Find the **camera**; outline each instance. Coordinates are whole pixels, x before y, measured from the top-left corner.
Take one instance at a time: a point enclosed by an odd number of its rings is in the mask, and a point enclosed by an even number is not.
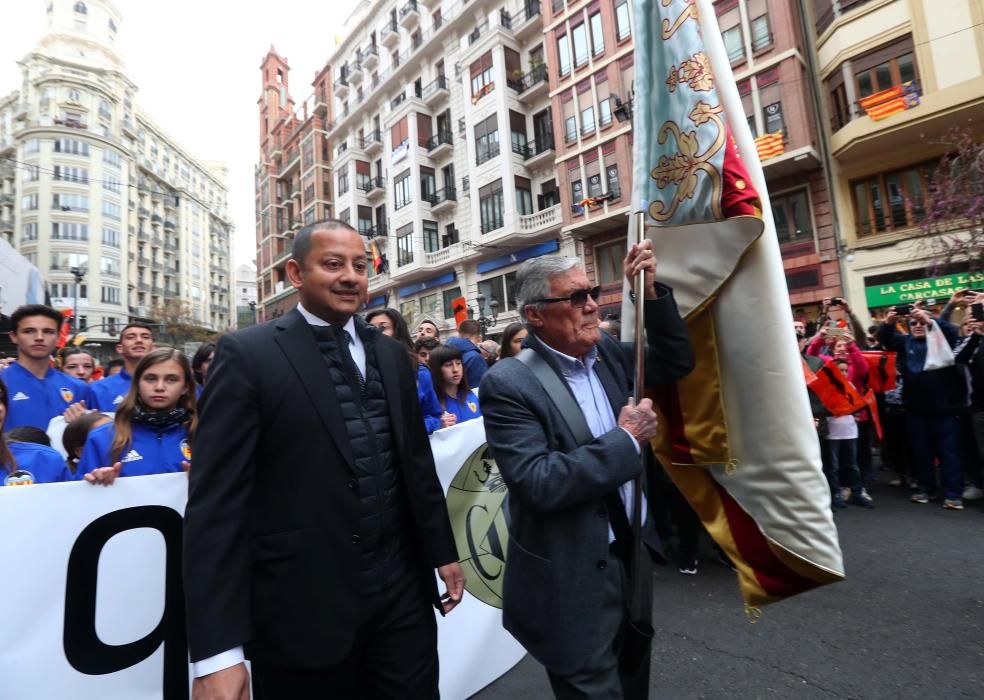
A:
[[[913,309],[913,304],[904,304],[893,307],[898,315],[905,316],[910,315]]]

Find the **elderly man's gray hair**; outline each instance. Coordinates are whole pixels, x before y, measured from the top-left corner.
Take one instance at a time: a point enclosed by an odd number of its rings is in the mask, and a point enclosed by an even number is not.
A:
[[[533,305],[538,311],[545,305],[532,303],[536,299],[546,298],[550,296],[550,283],[552,278],[569,271],[579,266],[580,262],[577,258],[553,256],[542,256],[524,262],[517,272],[515,284],[515,295],[518,310],[524,321],[528,320],[525,309],[527,305]]]

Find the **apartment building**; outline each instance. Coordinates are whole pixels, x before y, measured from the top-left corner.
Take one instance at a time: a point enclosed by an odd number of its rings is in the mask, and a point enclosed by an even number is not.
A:
[[[930,177],[941,156],[954,148],[947,134],[954,127],[968,130],[978,142],[984,135],[984,5],[978,0],[948,0],[944,3],[921,0],[811,0],[805,3],[815,34],[818,75],[829,121],[823,125],[829,137],[835,204],[839,213],[845,268],[845,289],[848,299],[861,314],[882,315],[890,305],[931,298],[943,305],[955,286],[980,286],[981,270],[955,270],[953,275],[933,276],[934,249],[919,232],[930,194]],[[961,235],[958,226],[947,235]]]
[[[553,163],[554,145],[539,3],[478,0],[442,4],[433,0],[363,3],[346,24],[348,32],[328,58],[325,71],[331,74],[331,85],[322,88],[329,97],[331,119],[324,124],[331,151],[329,191],[333,192],[327,211],[351,224],[367,237],[367,254],[380,253],[369,283],[369,307],[398,307],[412,327],[426,316],[445,328],[454,327],[452,300],[464,295],[474,315],[497,320],[488,333],[493,336],[518,315],[511,288],[516,268],[525,259],[562,250],[573,255],[573,247],[560,241],[561,214]],[[267,314],[266,290],[260,287],[261,306]]]
[[[312,93],[296,103],[290,92],[289,62],[271,46],[261,65],[262,93],[259,101],[260,151],[255,173],[257,268],[257,300],[259,321],[275,318],[295,307],[297,299],[286,275],[286,263],[290,256],[293,233],[305,224],[333,217],[335,213],[332,198],[330,154],[327,137],[329,107],[331,91],[329,66],[325,66],[312,81]]]
[[[203,163],[185,150],[133,102],[138,88],[127,76],[115,42],[123,17],[109,0],[53,0],[47,4],[48,29],[35,48],[20,62],[23,78],[20,88],[0,101],[0,232],[44,275],[55,307],[78,308],[78,329],[109,352],[123,323],[135,318],[153,320],[177,302],[183,314],[212,329],[224,330],[234,323],[229,246],[233,228],[226,210],[227,193],[224,165]]]

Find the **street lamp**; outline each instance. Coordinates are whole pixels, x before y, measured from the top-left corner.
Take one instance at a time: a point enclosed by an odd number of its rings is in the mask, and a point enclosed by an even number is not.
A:
[[[486,299],[484,295],[480,293],[476,295],[476,302],[478,309],[478,322],[480,326],[480,334],[484,339],[488,328],[496,326],[498,311],[499,302],[493,297],[489,302],[487,307],[485,303]],[[486,316],[487,312],[492,315]]]
[[[70,272],[75,279],[74,292],[73,325],[74,331],[73,335],[77,335],[79,331],[78,302],[81,282],[87,273],[87,269],[84,265],[70,268]]]

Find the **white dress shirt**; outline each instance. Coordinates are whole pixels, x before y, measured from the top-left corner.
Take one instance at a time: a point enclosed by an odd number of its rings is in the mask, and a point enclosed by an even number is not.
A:
[[[584,355],[583,361],[560,352],[544,343],[545,347],[551,352],[560,365],[565,380],[572,392],[584,416],[593,437],[598,437],[618,427],[613,408],[595,369],[595,365],[599,360],[596,346]],[[625,507],[627,516],[631,523],[634,486],[634,481],[629,480],[619,487],[619,493]],[[641,522],[645,522],[647,514],[647,501],[642,498]],[[632,434],[622,427],[632,440],[637,452],[641,451],[640,446]],[[615,537],[613,529],[609,523],[609,542],[614,541]]]
[[[243,646],[235,648],[202,660],[193,664],[193,673],[196,678],[228,668],[243,662],[245,659]],[[349,350],[360,372],[364,378],[366,370],[366,355],[365,348],[355,329],[354,317],[350,317],[344,327],[349,334],[351,340]],[[330,326],[331,324],[316,316],[304,308],[302,304],[298,303],[296,309],[311,326]]]

